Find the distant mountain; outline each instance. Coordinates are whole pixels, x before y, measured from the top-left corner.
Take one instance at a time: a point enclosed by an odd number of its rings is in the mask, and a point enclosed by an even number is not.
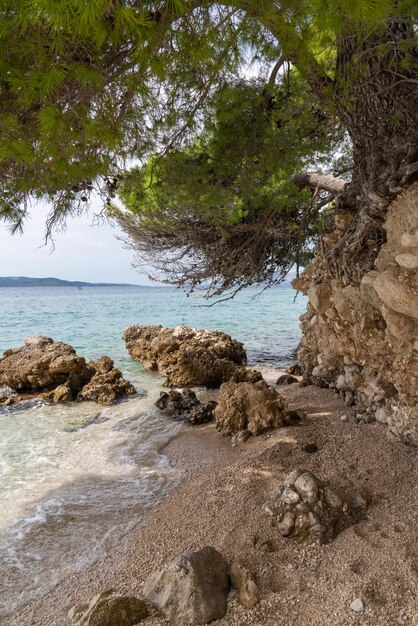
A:
[[[17,277],[0,277],[0,287],[70,287],[128,287],[141,287],[141,285],[122,283],[92,283],[80,281],[71,281],[63,280],[52,277],[45,278],[25,277],[19,276]]]

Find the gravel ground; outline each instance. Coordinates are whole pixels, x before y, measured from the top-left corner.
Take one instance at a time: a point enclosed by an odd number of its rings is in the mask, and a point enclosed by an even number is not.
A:
[[[148,514],[144,524],[131,533],[101,562],[64,580],[45,596],[23,607],[3,622],[9,626],[65,626],[70,623],[66,613],[72,605],[110,587],[121,593],[140,595],[144,581],[154,570],[183,552],[212,544],[229,560],[237,560],[252,571],[262,592],[261,604],[251,610],[242,607],[235,592],[230,593],[226,617],[212,623],[217,626],[418,626],[418,450],[388,441],[385,427],[377,423],[360,425],[341,421],[340,416],[348,410],[331,390],[293,385],[281,390],[293,408],[305,411],[307,416],[300,423],[254,438],[235,448],[210,425],[186,429],[163,449],[184,479],[164,501]],[[304,546],[280,537],[261,508],[275,486],[297,467],[309,469],[347,499],[360,491],[370,500],[368,512],[362,521],[344,531],[330,544],[318,547]],[[162,626],[169,623],[154,615],[142,623],[146,626]],[[364,612],[356,613],[349,607],[356,598],[362,598]],[[316,444],[317,452],[306,452],[307,444]],[[262,550],[267,545],[271,551]]]

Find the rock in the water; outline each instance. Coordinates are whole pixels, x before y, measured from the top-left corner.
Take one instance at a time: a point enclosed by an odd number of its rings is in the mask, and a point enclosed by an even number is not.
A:
[[[78,624],[88,626],[133,626],[137,624],[148,617],[148,611],[143,601],[139,600],[138,598],[127,596],[118,597],[112,596],[113,591],[107,591],[93,597],[91,601],[87,604],[79,604],[74,606],[68,613],[69,617]]]
[[[124,380],[120,371],[113,366],[113,361],[108,357],[102,357],[96,361],[87,363],[83,357],[77,355],[74,349],[70,345],[60,342],[54,342],[50,337],[28,337],[23,347],[6,351],[0,361],[0,384],[6,385],[15,391],[25,394],[39,395],[43,398],[55,403],[72,401],[75,397],[82,400],[90,400],[104,404],[109,404],[122,397],[136,393],[135,388],[128,381]]]
[[[67,385],[71,390],[75,396],[89,380],[94,373],[87,364],[84,358],[77,355],[75,351],[70,345],[60,342],[55,342],[49,337],[28,337],[25,341],[25,345],[19,348],[6,350],[0,360],[0,384],[6,385],[18,392],[40,392],[49,391],[61,385]]]
[[[174,390],[168,392],[162,392],[159,399],[154,403],[158,408],[170,416],[184,420],[190,424],[195,425],[207,423],[213,419],[213,412],[217,404],[215,401],[210,401],[203,405],[197,398],[195,393],[191,389],[186,389],[181,392]]]
[[[143,592],[148,601],[156,605],[165,618],[177,625],[206,624],[213,620],[222,618],[226,613],[228,586],[228,567],[221,554],[212,547],[206,546],[200,550],[182,555],[160,570],[149,577],[145,584]]]
[[[217,430],[221,431],[224,435],[231,436],[242,431],[248,431],[253,435],[257,435],[270,428],[277,428],[286,424],[288,420],[286,402],[273,387],[269,387],[263,380],[256,383],[239,383],[229,382],[222,385],[220,392],[217,406],[214,412]]]
[[[248,370],[244,367],[246,361],[246,354],[242,343],[232,339],[229,335],[221,332],[202,330],[197,330],[184,326],[174,328],[164,328],[160,326],[131,326],[126,329],[123,335],[128,351],[132,357],[142,362],[147,368],[159,371],[167,377],[166,385],[182,387],[195,386],[202,386],[210,388],[216,388],[234,376],[241,380],[262,379],[261,373]]]
[[[200,404],[194,391],[187,389],[182,392],[171,390],[168,392],[161,392],[159,399],[155,403],[156,406],[167,414],[173,416],[180,417]]]
[[[73,399],[72,393],[70,387],[67,385],[58,385],[52,393],[52,401],[55,403],[67,402],[71,402]]]
[[[338,533],[353,522],[348,505],[324,483],[310,472],[303,469],[297,469],[289,475],[282,485],[275,489],[270,500],[263,505],[263,510],[272,516],[279,533],[285,537],[290,537],[300,542],[323,544],[332,541]]]
[[[276,385],[290,385],[299,382],[297,378],[294,376],[289,374],[286,374],[279,376],[277,380],[276,381]]]
[[[112,360],[108,356],[104,356],[96,361],[89,362],[89,366],[96,372],[87,385],[86,384],[78,395],[78,399],[93,401],[103,405],[109,405],[126,396],[137,394],[135,387],[129,382],[124,379],[119,369],[115,368]]]
[[[259,602],[261,595],[260,590],[255,582],[253,577],[249,570],[235,561],[231,566],[230,571],[231,584],[233,588],[237,590],[239,593],[240,600],[243,606],[247,608],[252,608]]]

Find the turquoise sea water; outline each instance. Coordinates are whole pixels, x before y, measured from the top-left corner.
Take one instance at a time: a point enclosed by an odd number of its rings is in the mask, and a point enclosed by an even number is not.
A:
[[[267,290],[261,294],[255,289],[249,289],[238,294],[235,299],[208,307],[206,301],[197,297],[188,297],[182,291],[161,287],[138,288],[132,287],[104,288],[92,287],[80,290],[72,287],[46,288],[0,288],[0,351],[21,345],[27,336],[41,334],[72,344],[83,356],[90,357],[105,353],[120,358],[127,357],[121,336],[124,329],[131,324],[159,324],[166,326],[189,325],[194,327],[225,331],[245,343],[251,362],[287,364],[298,342],[299,334],[298,316],[305,310],[305,298],[299,294],[295,302],[295,291],[287,285]]]
[[[120,335],[131,324],[185,325],[225,331],[245,344],[249,363],[265,372],[283,369],[293,361],[300,334],[298,320],[307,303],[288,286],[269,289],[259,296],[253,288],[241,293],[233,300],[208,308],[201,299],[188,297],[181,291],[161,287],[149,288],[6,288],[0,289],[0,351],[22,345],[28,335],[46,335],[74,346],[86,359],[108,354],[138,390],[138,396],[113,406],[104,408],[89,402],[55,406],[49,406],[39,401],[0,410],[0,618],[12,614],[16,607],[45,592],[66,575],[78,571],[100,558],[134,526],[140,523],[145,511],[163,497],[178,482],[178,475],[160,449],[185,426],[159,414],[153,405],[162,387],[163,379],[130,359]]]

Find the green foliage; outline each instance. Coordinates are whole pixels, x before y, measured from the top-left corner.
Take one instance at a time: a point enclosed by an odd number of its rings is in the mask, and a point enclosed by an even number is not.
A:
[[[207,289],[209,276],[211,285],[210,293],[218,295],[234,286],[280,281],[294,263],[307,262],[319,221],[317,211],[311,206],[309,218],[305,220],[310,193],[297,187],[290,181],[291,175],[301,167],[318,167],[322,158],[332,162],[332,153],[341,146],[343,138],[333,117],[322,112],[315,97],[295,71],[277,87],[258,82],[239,82],[225,86],[216,94],[205,122],[205,130],[196,136],[181,150],[172,150],[162,157],[154,156],[143,166],[132,169],[123,179],[119,193],[128,212],[113,211],[131,238],[131,247],[137,252],[138,260],[158,267],[169,282]],[[189,248],[180,265],[173,262],[182,248]]]
[[[0,218],[19,225],[31,198],[44,198],[53,206],[52,222],[80,209],[93,188],[107,198],[109,182],[132,159],[143,159],[165,146],[177,147],[195,131],[201,131],[206,111],[213,108],[212,96],[242,73],[244,66],[255,62],[261,77],[266,80],[269,67],[283,52],[303,76],[310,78],[315,72],[324,84],[321,109],[332,108],[333,94],[325,79],[334,77],[338,37],[347,29],[362,37],[376,30],[388,17],[413,14],[414,3],[409,0],[394,3],[390,0],[285,0],[279,5],[271,0],[226,0],[219,2],[200,0],[160,0],[141,2],[134,0],[0,0],[0,127],[3,131],[0,140]]]
[[[167,220],[178,209],[209,218],[214,224],[233,225],[245,219],[285,211],[290,203],[303,205],[306,200],[306,192],[301,192],[289,181],[293,173],[301,168],[319,165],[320,160],[332,160],[331,153],[342,140],[335,119],[324,114],[303,80],[295,74],[292,78],[290,87],[285,81],[273,91],[267,92],[264,84],[243,82],[227,85],[217,93],[205,122],[205,132],[194,137],[183,149],[170,151],[162,158],[152,157],[144,166],[132,169],[125,177],[120,192],[124,204],[131,212],[150,217],[164,209]]]

